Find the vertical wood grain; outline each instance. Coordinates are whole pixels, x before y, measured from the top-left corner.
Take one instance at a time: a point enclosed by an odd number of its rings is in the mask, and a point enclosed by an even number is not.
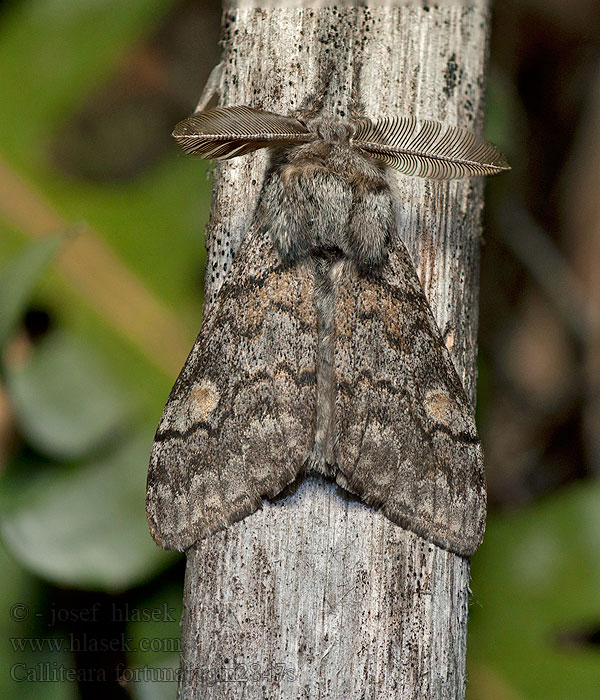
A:
[[[184,605],[181,698],[215,700],[257,698],[356,700],[453,699],[464,697],[469,563],[403,530],[328,482],[310,477],[293,493],[202,542],[188,553]],[[420,2],[388,3],[369,8],[339,2],[333,7],[271,7],[258,9],[250,2],[224,10],[221,105],[246,104],[285,113],[307,105],[322,88],[324,74],[331,78],[325,104],[330,114],[347,115],[356,96],[366,116],[411,115],[482,130],[489,12],[486,0],[469,2],[442,2],[429,6]],[[435,183],[397,174],[398,231],[413,258],[431,306],[468,394],[474,399],[482,183],[478,180]],[[265,170],[266,154],[259,152],[215,167],[212,212],[208,232],[207,304],[215,297],[250,221]]]

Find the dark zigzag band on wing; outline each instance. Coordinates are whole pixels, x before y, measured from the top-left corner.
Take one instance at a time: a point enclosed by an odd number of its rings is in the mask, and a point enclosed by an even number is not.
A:
[[[171,439],[184,439],[200,430],[205,431],[209,437],[218,436],[221,426],[214,427],[205,421],[198,421],[182,432],[174,429],[158,430],[155,436],[155,441],[160,442],[165,442]],[[314,386],[315,382],[315,372],[306,370],[298,374],[293,368],[280,364],[274,367],[277,372],[282,370],[299,386]],[[269,379],[271,377],[265,372],[261,372],[249,378],[245,379],[243,383],[238,383],[242,387],[239,391],[245,391],[249,387]],[[232,409],[221,414],[221,423],[232,417],[236,412]],[[231,394],[235,397],[239,392],[234,389]],[[273,406],[265,405],[268,408],[276,408]]]
[[[336,383],[336,481],[367,503],[380,508],[389,519],[458,554],[471,555],[484,535],[485,495],[481,451],[471,407],[440,334],[407,252],[401,242],[395,241],[378,277],[359,276],[351,267],[340,277],[336,297],[336,340],[335,361]]]
[[[315,369],[317,326],[313,297],[313,276],[307,265],[282,269],[267,233],[250,229],[234,259],[230,274],[217,296],[195,344],[167,402],[152,451],[148,483],[147,513],[152,535],[166,549],[185,549],[197,541],[260,508],[263,498],[273,497],[295,479],[309,457],[313,442],[315,406]]]
[[[339,382],[336,389],[349,397],[351,397],[357,394],[356,387],[365,382],[369,386],[380,391],[383,390],[392,395],[405,399],[410,399],[410,395],[408,391],[400,387],[395,386],[391,381],[383,379],[375,380],[371,372],[366,369],[357,376],[354,386],[347,382]],[[425,428],[422,424],[418,425],[421,438],[430,439],[437,433],[444,433],[455,438],[462,443],[473,445],[480,445],[480,438],[475,434],[467,431],[453,432],[449,426],[439,422],[434,421],[429,428]],[[384,423],[392,417],[392,411],[384,408],[380,412],[378,417],[381,418]],[[418,423],[416,416],[414,421]]]

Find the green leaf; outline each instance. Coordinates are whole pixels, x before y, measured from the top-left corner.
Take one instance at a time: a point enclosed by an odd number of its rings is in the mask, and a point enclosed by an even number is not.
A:
[[[37,574],[60,585],[88,589],[120,591],[144,581],[171,563],[176,557],[160,550],[150,538],[145,515],[145,482],[148,459],[153,433],[149,429],[104,458],[92,462],[76,470],[62,470],[58,473],[45,473],[29,483],[16,498],[12,491],[11,506],[0,518],[0,531],[8,548],[22,564]],[[10,486],[2,484],[2,488],[10,491]],[[8,499],[2,498],[5,507]]]
[[[123,432],[124,424],[130,413],[129,403],[123,391],[95,352],[65,332],[55,330],[34,347],[31,355],[22,367],[6,367],[6,383],[20,429],[37,450],[56,459],[83,457]]]
[[[4,346],[22,315],[36,286],[62,241],[63,235],[46,237],[29,245],[0,270],[0,349]]]
[[[600,628],[600,482],[587,480],[510,516],[490,518],[484,543],[473,559],[472,576],[473,604],[470,611],[468,647],[471,677],[475,680],[468,697],[474,700],[485,700],[496,697],[538,699],[575,697],[579,700],[596,700],[600,686],[600,648],[585,640]],[[504,691],[492,692],[492,685]]]

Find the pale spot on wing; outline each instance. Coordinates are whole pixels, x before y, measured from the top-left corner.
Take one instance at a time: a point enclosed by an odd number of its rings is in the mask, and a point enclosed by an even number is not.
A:
[[[208,380],[203,380],[192,387],[189,397],[189,413],[191,422],[193,423],[204,420],[217,407],[219,399],[219,392],[215,384]]]
[[[427,392],[424,402],[424,407],[429,417],[437,423],[450,427],[457,417],[456,407],[456,403],[446,390],[442,389],[435,389]]]
[[[159,430],[173,430],[183,433],[196,423],[204,421],[217,407],[220,395],[216,385],[209,380],[203,380],[193,385],[189,394],[173,399],[167,403],[159,425]]]

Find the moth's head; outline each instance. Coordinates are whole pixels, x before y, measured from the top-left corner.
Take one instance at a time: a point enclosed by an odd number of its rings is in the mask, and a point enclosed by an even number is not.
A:
[[[308,129],[326,143],[332,145],[349,145],[349,142],[356,130],[355,125],[351,122],[328,117],[319,117],[307,122]]]

